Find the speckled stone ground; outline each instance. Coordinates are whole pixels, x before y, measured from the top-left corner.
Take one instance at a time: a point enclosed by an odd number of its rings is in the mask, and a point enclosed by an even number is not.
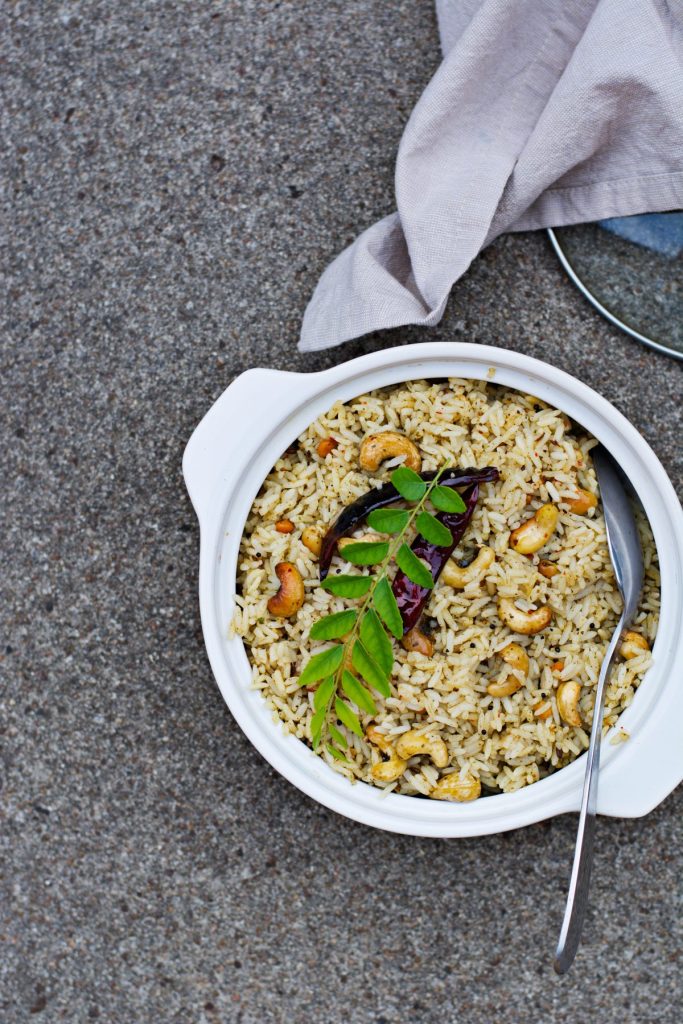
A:
[[[428,333],[406,329],[305,359],[294,350],[301,314],[318,276],[330,258],[361,229],[392,208],[392,158],[408,113],[439,60],[435,20],[430,0],[297,2],[13,2],[2,10],[3,86],[3,262],[9,285],[4,309],[2,390],[4,534],[2,545],[2,767],[0,1019],[7,1021],[216,1024],[447,1022],[676,1022],[681,1019],[679,793],[642,821],[602,820],[585,942],[571,976],[557,980],[549,966],[563,903],[575,822],[570,816],[507,835],[455,843],[393,837],[350,823],[312,803],[266,766],[224,709],[205,658],[196,604],[197,530],[180,472],[182,449],[193,427],[235,374],[253,365],[315,370],[372,348],[432,338],[490,342],[540,356],[588,381],[624,411],[650,441],[679,487],[682,483],[680,366],[621,337],[598,318],[565,280],[543,236],[508,237],[491,246],[457,288],[442,325]]]

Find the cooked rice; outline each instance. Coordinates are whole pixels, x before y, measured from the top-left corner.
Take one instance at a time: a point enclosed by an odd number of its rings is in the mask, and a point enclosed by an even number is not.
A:
[[[385,464],[373,478],[359,468],[359,445],[366,434],[389,428],[406,433],[421,450],[424,471],[439,469],[446,460],[460,467],[498,466],[500,481],[482,486],[477,508],[455,557],[463,560],[484,543],[495,549],[496,560],[481,578],[461,591],[437,582],[424,613],[434,641],[433,657],[407,652],[396,642],[392,697],[385,700],[374,694],[378,715],[359,715],[365,730],[373,721],[390,737],[414,728],[441,736],[449,749],[449,771],[476,776],[487,790],[511,792],[569,763],[587,748],[596,684],[603,657],[622,605],[613,575],[600,505],[587,516],[573,515],[562,501],[579,486],[598,493],[589,452],[597,442],[562,413],[534,397],[485,382],[452,379],[447,382],[416,381],[378,390],[332,407],[302,434],[297,445],[278,459],[253,504],[241,543],[233,630],[243,638],[252,664],[253,681],[287,731],[308,743],[314,695],[298,686],[297,678],[311,653],[326,646],[309,642],[309,628],[319,618],[353,603],[330,595],[319,587],[317,560],[301,542],[302,529],[310,525],[329,526],[343,507],[373,486],[386,482],[390,470]],[[509,532],[547,501],[560,504],[559,528],[539,555],[553,559],[562,572],[549,581],[537,572],[539,556],[524,557],[508,547]],[[659,576],[655,546],[648,522],[642,513],[638,519],[645,559],[645,585],[634,627],[652,645],[658,624]],[[605,731],[630,703],[652,657],[648,651],[630,661],[618,661],[607,690]],[[278,586],[274,568],[279,561],[293,561],[305,579],[306,601],[294,619],[274,619],[265,605]],[[549,603],[554,613],[551,625],[535,636],[514,635],[498,618],[497,601],[502,595],[516,598],[524,609]],[[487,684],[507,671],[498,654],[512,639],[524,646],[531,662],[525,685],[511,697],[493,698],[486,693]],[[370,767],[383,758],[376,747],[344,729],[349,742],[348,763],[336,762],[323,748],[319,753],[338,773],[376,785]],[[388,791],[428,795],[441,774],[426,757],[415,757],[399,781],[381,787]],[[581,682],[580,712],[585,727],[570,727],[559,717],[556,689],[563,679]],[[324,459],[315,452],[319,440],[334,437],[339,445]],[[278,534],[274,524],[285,517],[296,525],[293,534]],[[364,572],[335,557],[331,571]],[[545,720],[534,714],[548,708],[552,712]],[[551,669],[558,660],[565,663],[559,674]]]

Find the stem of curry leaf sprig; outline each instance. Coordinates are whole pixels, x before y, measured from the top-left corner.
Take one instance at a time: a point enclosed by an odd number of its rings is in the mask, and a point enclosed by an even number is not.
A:
[[[386,574],[386,570],[404,542],[406,534],[411,527],[429,499],[430,495],[449,466],[450,462],[446,461],[438,471],[433,480],[428,484],[424,493],[412,509],[404,526],[389,543],[387,554],[379,564],[379,571],[375,574],[373,582],[358,610],[353,626],[341,645],[343,652],[342,659],[334,674],[334,686],[326,703],[326,711],[318,745],[323,742],[323,730],[326,724],[328,733],[332,728],[328,721],[333,699],[338,698],[341,683],[344,671],[348,669],[348,653],[359,639],[359,631],[363,618],[371,605],[377,587]],[[335,757],[340,759],[344,756],[339,749],[328,745],[327,749]],[[384,622],[380,619],[381,627],[387,632]]]
[[[403,543],[406,534],[423,508],[431,492],[438,484],[439,480],[449,465],[447,461],[427,487],[423,496],[414,507],[410,516],[403,529],[396,536],[392,545],[390,541],[389,549],[385,558],[380,564],[380,570],[360,609],[357,620],[349,637],[357,636],[358,626],[372,598],[378,584],[384,575],[389,564],[395,556],[399,548]],[[350,641],[346,640],[345,645]]]

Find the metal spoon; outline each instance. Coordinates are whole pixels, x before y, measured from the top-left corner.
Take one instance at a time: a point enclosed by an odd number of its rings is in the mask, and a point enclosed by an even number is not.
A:
[[[607,450],[600,445],[593,450],[592,456],[600,490],[605,519],[608,545],[618,587],[623,600],[623,610],[603,661],[597,686],[575,852],[564,918],[553,965],[556,972],[561,975],[569,971],[579,944],[587,903],[593,853],[596,817],[598,777],[605,694],[610,671],[623,633],[631,622],[637,608],[644,573],[642,549],[632,509],[615,464]]]

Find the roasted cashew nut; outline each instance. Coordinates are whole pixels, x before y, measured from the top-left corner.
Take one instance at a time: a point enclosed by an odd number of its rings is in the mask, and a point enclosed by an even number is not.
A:
[[[516,643],[509,643],[500,653],[500,657],[517,673],[490,683],[487,688],[487,693],[492,696],[497,697],[509,696],[516,692],[520,689],[528,673],[529,665],[529,659],[527,653],[521,645]]]
[[[507,645],[500,653],[501,658],[514,670],[526,677],[529,669],[529,659],[526,650],[519,644],[513,642]]]
[[[509,543],[514,550],[522,554],[531,554],[542,548],[549,540],[556,528],[559,516],[559,512],[556,506],[551,504],[546,504],[537,510],[533,516],[511,532]]]
[[[372,766],[371,773],[374,779],[381,782],[388,783],[396,781],[404,772],[408,763],[397,755],[395,749],[389,738],[373,725],[366,730],[366,738],[388,756],[388,760],[379,762]]]
[[[513,632],[525,635],[533,635],[541,631],[551,622],[553,612],[549,606],[542,606],[533,611],[527,612],[520,610],[511,598],[500,598],[498,605],[498,612],[501,619]]]
[[[269,599],[267,603],[268,611],[272,614],[279,617],[290,617],[296,614],[303,604],[305,595],[303,579],[298,569],[290,562],[280,562],[275,567],[275,572],[280,583],[280,587],[276,594]]]
[[[406,436],[397,432],[388,431],[367,436],[362,442],[360,448],[360,464],[363,469],[370,472],[375,472],[383,461],[401,456],[405,456],[403,464],[416,472],[420,472],[422,460],[418,449],[414,443]]]
[[[551,579],[558,575],[560,571],[558,567],[553,563],[547,560],[542,560],[539,562],[538,569],[539,573],[547,579]]]
[[[513,676],[507,676],[506,678],[492,682],[487,687],[487,693],[491,696],[499,698],[510,696],[516,692],[521,688],[522,683]]]
[[[568,724],[572,726],[578,727],[582,725],[582,720],[578,709],[578,705],[581,692],[581,685],[577,682],[571,681],[561,683],[558,688],[556,697],[558,710],[563,720]]]
[[[650,650],[647,640],[640,634],[633,631],[628,631],[624,633],[619,649],[620,655],[628,661]]]
[[[400,736],[396,744],[396,751],[399,756],[407,760],[414,756],[421,754],[429,755],[436,767],[443,768],[448,764],[448,751],[445,743],[441,737],[426,733],[419,733],[415,730],[410,730]]]
[[[480,780],[468,774],[463,780],[457,771],[440,779],[429,795],[434,799],[467,802],[477,799],[481,793],[481,785]]]
[[[317,526],[308,526],[302,530],[301,539],[304,546],[313,554],[317,557],[320,553],[323,539],[323,532],[321,528]]]
[[[597,497],[592,493],[582,488],[577,488],[576,495],[571,497],[563,497],[561,500],[568,505],[571,512],[578,515],[586,515],[589,510],[597,506]]]
[[[416,625],[406,633],[401,640],[401,644],[406,651],[419,653],[427,657],[432,657],[434,650],[434,645],[430,637],[423,634]]]
[[[473,561],[464,568],[460,566],[452,559],[447,562],[441,574],[441,580],[448,585],[455,588],[464,588],[485,572],[495,561],[495,554],[492,548],[486,546],[482,546]]]

